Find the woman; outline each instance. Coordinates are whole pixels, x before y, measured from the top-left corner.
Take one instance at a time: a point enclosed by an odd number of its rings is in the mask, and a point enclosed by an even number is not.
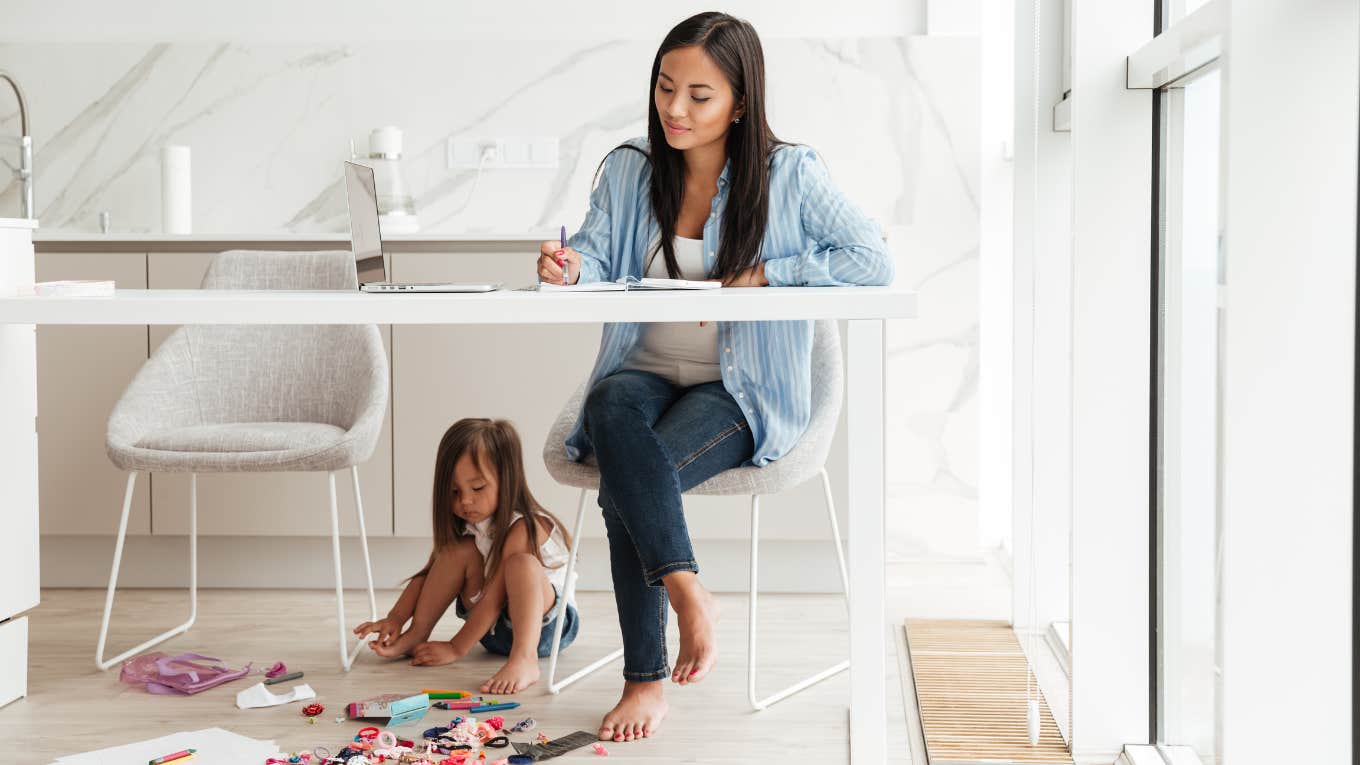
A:
[[[745,464],[764,465],[787,453],[799,439],[810,417],[810,354],[814,327],[810,321],[607,324],[580,419],[564,447],[578,461],[593,452],[601,474],[600,502],[608,533],[613,581],[624,645],[624,687],[621,702],[602,719],[599,738],[626,742],[655,732],[666,711],[662,679],[685,685],[703,680],[716,660],[717,602],[701,583],[683,512],[681,493],[725,470]],[[890,283],[894,269],[876,225],[838,192],[812,149],[779,142],[766,123],[763,55],[757,34],[748,22],[710,11],[682,21],[663,40],[652,66],[648,137],[627,142],[606,156],[582,229],[565,243],[544,242],[538,262],[539,279],[550,283],[594,281],[647,276],[722,280],[726,287],[878,285]],[[673,670],[667,666],[665,631],[668,600],[677,613],[681,644]]]

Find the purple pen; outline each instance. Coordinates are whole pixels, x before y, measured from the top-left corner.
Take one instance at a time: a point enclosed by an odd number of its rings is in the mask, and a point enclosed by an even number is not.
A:
[[[562,225],[560,235],[560,244],[563,251],[562,266],[563,271],[562,282],[562,286],[568,286],[568,271],[569,269],[568,260],[565,255],[566,242],[565,227]]]

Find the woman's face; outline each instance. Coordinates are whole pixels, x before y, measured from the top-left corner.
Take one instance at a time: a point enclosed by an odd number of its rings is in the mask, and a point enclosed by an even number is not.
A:
[[[453,479],[453,512],[460,518],[469,523],[477,523],[492,516],[496,510],[498,493],[498,485],[494,472],[484,465],[480,465],[466,452],[456,461]]]
[[[685,150],[724,140],[731,122],[742,115],[741,105],[737,104],[730,83],[717,65],[700,46],[687,46],[669,51],[662,57],[654,93],[654,101],[668,144],[674,149]]]

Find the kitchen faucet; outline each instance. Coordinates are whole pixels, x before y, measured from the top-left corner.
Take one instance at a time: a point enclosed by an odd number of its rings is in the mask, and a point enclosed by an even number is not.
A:
[[[17,140],[12,138],[0,139],[4,141],[17,143],[20,148],[20,160],[17,177],[21,180],[21,204],[22,218],[36,218],[34,204],[32,139],[29,127],[26,103],[22,90],[13,77],[0,69],[0,80],[6,81],[15,92],[19,106],[20,124],[20,136]]]

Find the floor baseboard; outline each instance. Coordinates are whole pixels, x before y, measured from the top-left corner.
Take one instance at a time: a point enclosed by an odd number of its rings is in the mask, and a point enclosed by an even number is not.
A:
[[[199,538],[199,586],[206,588],[334,588],[330,537],[241,537],[213,536]],[[840,582],[833,550],[827,542],[772,540],[760,544],[761,592],[788,593],[838,593]],[[79,588],[107,586],[114,545],[113,536],[52,536],[40,538],[41,583],[42,587]],[[188,586],[188,537],[127,537],[118,586],[148,588]],[[714,592],[745,592],[749,584],[749,543],[742,540],[696,540],[695,546],[705,584]],[[428,540],[409,538],[373,538],[369,542],[376,587],[394,589],[426,562],[430,549]],[[611,590],[607,545],[604,539],[586,538],[581,545],[579,590]],[[360,548],[352,537],[341,540],[345,587],[363,587]]]

